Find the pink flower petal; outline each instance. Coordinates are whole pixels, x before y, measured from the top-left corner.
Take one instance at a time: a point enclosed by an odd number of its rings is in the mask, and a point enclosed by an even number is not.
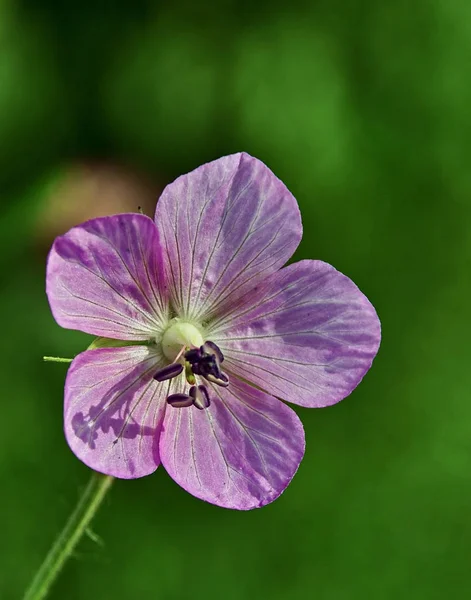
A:
[[[65,389],[64,424],[68,444],[77,457],[90,467],[100,472],[120,478],[136,478],[155,472],[160,462],[158,447],[159,435],[171,382],[156,383],[152,377],[159,367],[159,357],[154,351],[142,346],[105,348],[86,351],[75,358],[68,371]]]
[[[227,156],[202,166],[190,173],[180,177],[165,189],[157,205],[155,220],[163,241],[168,271],[167,279],[171,287],[174,305],[179,314],[204,319],[224,313],[227,307],[235,304],[260,281],[281,267],[291,257],[301,238],[302,230],[300,215],[296,201],[283,183],[260,161],[246,154],[242,153]]]
[[[143,340],[152,337],[162,326],[162,316],[168,311],[162,278],[163,272],[158,233],[152,220],[140,214],[122,214],[94,219],[72,229],[64,235],[56,239],[49,255],[47,270],[47,293],[53,315],[58,323],[65,328],[76,329],[98,336],[124,340]]]
[[[160,440],[160,452],[162,463],[169,474],[175,481],[194,496],[223,507],[245,510],[260,507],[273,501],[283,492],[296,472],[304,453],[304,433],[302,425],[295,412],[278,400],[234,378],[228,388],[210,388],[211,406],[203,411],[193,407],[179,409],[168,407]]]
[[[380,345],[380,322],[372,305],[351,280],[324,262],[305,260],[284,268],[267,280],[261,290],[261,300],[254,298],[251,308],[237,310],[226,318],[214,323],[208,337],[219,345],[225,356],[224,368],[228,372],[249,380],[269,393],[295,404],[310,407],[321,407],[333,404],[343,399],[357,386],[370,367]]]

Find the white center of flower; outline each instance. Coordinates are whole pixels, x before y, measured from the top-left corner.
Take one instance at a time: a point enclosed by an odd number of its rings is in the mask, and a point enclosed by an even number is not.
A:
[[[204,341],[202,334],[198,327],[191,323],[174,319],[164,333],[162,339],[162,349],[165,357],[173,362],[181,351],[183,346],[191,348],[195,347],[199,347],[203,345]]]

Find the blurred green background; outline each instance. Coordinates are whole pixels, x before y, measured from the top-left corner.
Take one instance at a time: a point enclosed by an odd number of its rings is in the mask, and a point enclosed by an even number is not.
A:
[[[0,442],[1,495],[0,599],[19,599],[87,482],[90,473],[67,448],[62,431],[62,394],[66,365],[41,363],[43,354],[71,356],[83,350],[90,337],[58,328],[50,314],[44,291],[45,257],[54,237],[91,216],[136,210],[141,204],[150,215],[162,187],[178,175],[221,155],[244,149],[267,163],[299,199],[304,223],[304,238],[295,258],[320,258],[349,275],[375,304],[383,324],[383,345],[370,373],[352,396],[332,409],[298,410],[306,428],[307,452],[295,479],[282,497],[269,507],[247,513],[230,512],[198,501],[179,488],[162,470],[142,480],[117,481],[94,523],[103,547],[86,538],[62,573],[50,597],[57,600],[212,599],[236,600],[256,598],[337,600],[384,599],[460,599],[471,594],[471,389],[469,296],[471,292],[471,4],[465,0],[334,0],[291,2],[244,0],[163,2],[140,0],[130,2],[27,0],[16,2],[0,0],[0,212],[2,420]]]

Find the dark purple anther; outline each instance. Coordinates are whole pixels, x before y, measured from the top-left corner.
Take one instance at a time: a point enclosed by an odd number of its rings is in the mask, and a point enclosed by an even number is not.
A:
[[[159,382],[162,382],[166,380],[171,379],[182,373],[183,369],[183,365],[179,363],[173,363],[161,369],[152,377]]]
[[[211,341],[207,341],[200,349],[201,352],[209,354],[211,353],[215,355],[221,364],[224,360],[224,356],[222,352],[218,346],[213,342]]]
[[[210,405],[210,401],[207,388],[203,385],[196,386],[192,386],[190,389],[190,394],[193,400],[195,407],[201,410],[207,409]]]
[[[198,362],[202,358],[202,354],[200,350],[201,349],[194,349],[188,350],[184,355],[185,360],[186,360],[192,365]]]
[[[220,371],[219,376],[215,376],[213,373],[203,374],[206,380],[212,383],[214,383],[222,387],[228,387],[229,383],[229,380],[227,376],[224,372]]]
[[[188,350],[184,356],[186,361],[190,363],[192,373],[203,377],[208,381],[224,387],[229,385],[228,377],[221,371],[221,364],[224,360],[223,354],[219,348],[214,342],[206,341],[200,348]]]
[[[201,359],[195,366],[197,367],[199,374],[204,376],[211,373],[218,377],[220,375],[220,371],[217,359],[214,355],[204,355]]]
[[[198,375],[202,375],[200,365],[199,363],[194,363],[196,364],[192,364],[191,367],[193,374]]]
[[[194,398],[186,394],[180,393],[179,393],[168,396],[167,403],[176,408],[189,407],[194,403]]]

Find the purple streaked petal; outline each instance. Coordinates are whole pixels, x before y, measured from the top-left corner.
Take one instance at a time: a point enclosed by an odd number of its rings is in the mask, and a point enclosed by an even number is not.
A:
[[[179,411],[167,410],[160,440],[160,456],[165,469],[175,481],[194,496],[223,507],[244,510],[260,507],[273,501],[283,492],[296,472],[304,452],[304,433],[302,425],[295,412],[280,401],[240,381],[234,381],[228,389],[210,389],[211,405],[207,410],[186,409]]]
[[[105,348],[86,351],[76,357],[69,368],[65,388],[64,425],[66,438],[70,447],[77,457],[90,467],[100,472],[120,478],[135,478],[147,475],[155,471],[160,463],[158,441],[166,404],[165,400],[174,382],[156,383],[153,378],[160,359],[153,350],[142,346],[116,348]]]
[[[343,399],[357,386],[370,367],[380,344],[380,323],[375,310],[368,300],[351,280],[324,262],[306,260],[286,267],[267,280],[262,300],[254,300],[252,308],[238,310],[227,319],[213,325],[218,330],[211,331],[211,337],[222,349],[226,357],[225,365],[228,372],[248,380],[272,394],[292,403],[309,407],[321,407],[331,405]]]
[[[162,326],[162,318],[167,312],[167,302],[164,291],[162,259],[158,231],[150,218],[139,214],[121,214],[113,216],[94,219],[72,229],[64,235],[56,239],[49,255],[47,269],[47,293],[53,315],[58,323],[65,328],[77,329],[93,335],[124,340],[143,340],[152,337]]]
[[[155,220],[163,241],[168,271],[167,277],[175,307],[179,314],[199,319],[224,314],[227,307],[237,303],[264,278],[278,269],[290,258],[299,243],[302,233],[300,214],[296,201],[283,183],[260,161],[244,153],[240,153],[221,158],[200,167],[188,174],[182,176],[166,187],[157,204]]]

